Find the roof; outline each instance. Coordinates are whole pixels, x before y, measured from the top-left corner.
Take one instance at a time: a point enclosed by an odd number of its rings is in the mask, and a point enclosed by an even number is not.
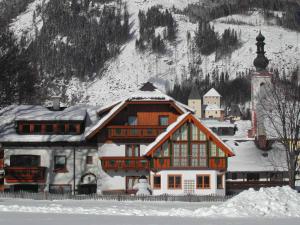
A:
[[[173,104],[174,107],[182,113],[190,112],[194,112],[194,109],[191,108],[175,100],[171,97],[163,93],[157,89],[155,89],[151,91],[145,91],[139,90],[135,92],[129,97],[121,101],[114,105],[107,114],[103,117],[86,132],[85,135],[86,138],[91,138],[100,130],[116,115],[126,106],[131,103],[133,103],[137,101],[141,101],[148,102],[146,101],[156,102],[154,101],[160,102],[164,102],[168,103]]]
[[[197,126],[210,138],[215,142],[217,146],[221,148],[228,156],[234,156],[234,154],[229,146],[228,146],[211,130],[202,124],[201,121],[194,116],[190,113],[185,113],[177,118],[176,122],[172,123],[166,130],[166,131],[161,134],[157,137],[155,141],[148,145],[145,151],[146,152],[146,156],[149,156],[158,149],[161,145],[162,144],[169,139],[178,128],[182,126],[185,122],[190,121],[194,122],[196,126]]]
[[[0,142],[12,143],[17,142],[31,143],[40,142],[80,142],[85,140],[84,134],[76,135],[56,135],[20,135],[16,133],[15,124],[15,120],[42,121],[40,120],[48,121],[52,120],[56,121],[60,120],[67,121],[81,121],[85,122],[85,126],[88,127],[95,122],[96,118],[96,108],[94,107],[82,105],[80,106],[69,107],[62,111],[51,111],[46,108],[42,106],[26,105],[12,105],[5,108],[0,111]]]
[[[203,96],[206,97],[221,97],[221,95],[213,88],[212,88]]]
[[[20,110],[16,116],[16,121],[84,121],[86,116],[86,109],[79,106],[75,106],[67,108],[61,111],[52,111],[42,106],[27,106],[29,107],[24,106],[19,108]]]
[[[189,95],[188,99],[201,99],[201,96],[197,88],[194,86],[191,91]]]
[[[206,126],[210,128],[216,128],[220,127],[224,128],[228,127],[233,128],[237,126],[235,124],[230,122],[231,121],[221,121],[214,119],[208,119],[206,120],[202,120],[201,122]]]
[[[241,172],[246,171],[251,172],[251,171],[255,172],[264,171],[286,171],[287,169],[286,158],[285,153],[282,148],[279,144],[273,144],[272,149],[267,152],[265,152],[257,148],[257,147],[253,141],[238,142],[234,141],[229,141],[225,143],[233,149],[235,156],[228,159],[228,166],[227,171],[232,172]],[[263,156],[263,153],[267,153],[267,156]]]

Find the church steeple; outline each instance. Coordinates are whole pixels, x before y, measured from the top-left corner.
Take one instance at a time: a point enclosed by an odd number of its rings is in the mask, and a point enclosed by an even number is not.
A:
[[[269,64],[269,60],[266,58],[264,49],[265,41],[264,43],[265,38],[260,31],[259,34],[256,38],[257,42],[256,44],[257,46],[257,56],[254,61],[254,66],[255,66],[257,71],[264,71],[268,65]]]

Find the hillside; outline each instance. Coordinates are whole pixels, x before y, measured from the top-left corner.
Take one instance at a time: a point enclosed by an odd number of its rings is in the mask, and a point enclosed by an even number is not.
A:
[[[235,14],[219,18],[209,22],[220,35],[228,28],[234,29],[239,34],[240,46],[230,54],[216,61],[216,53],[205,55],[192,53],[193,45],[188,37],[187,32],[193,38],[198,28],[197,22],[190,19],[183,11],[190,4],[194,3],[199,4],[200,0],[125,0],[122,5],[127,7],[129,15],[130,37],[120,45],[120,49],[105,60],[103,66],[95,67],[96,72],[88,71],[88,75],[83,79],[79,76],[60,77],[53,73],[52,66],[46,76],[41,81],[43,86],[47,88],[45,95],[63,94],[64,101],[72,103],[79,102],[101,105],[125,96],[136,90],[140,84],[150,80],[163,89],[167,87],[172,87],[175,82],[179,82],[189,76],[191,62],[195,57],[201,61],[200,67],[201,73],[205,75],[214,71],[227,72],[232,79],[236,77],[236,73],[241,73],[253,68],[252,63],[255,53],[255,37],[260,29],[265,36],[267,56],[271,61],[270,67],[277,69],[281,72],[288,73],[297,67],[300,58],[298,37],[299,33],[279,26],[272,17],[267,19],[259,9],[242,14]],[[148,50],[143,52],[137,51],[135,44],[139,36],[139,23],[138,14],[140,10],[145,11],[154,5],[161,5],[161,10],[169,9],[177,23],[177,37],[175,42],[165,41],[166,49],[165,54],[158,54]],[[24,40],[25,36],[27,47],[43,30],[43,13],[46,6],[55,0],[34,0],[27,6],[26,10],[12,20],[9,26],[19,42]],[[100,12],[105,5],[116,7],[120,6],[120,1],[97,0],[93,9]],[[72,45],[72,38],[65,34],[59,35],[52,39],[52,43],[59,43],[63,45]],[[156,34],[161,33],[164,28],[160,27],[155,29]],[[280,17],[283,13],[274,11],[273,13]]]

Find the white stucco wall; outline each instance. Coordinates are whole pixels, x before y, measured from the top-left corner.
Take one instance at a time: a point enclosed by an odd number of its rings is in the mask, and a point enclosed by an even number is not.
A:
[[[221,104],[221,98],[216,96],[204,96],[203,99],[203,104],[206,105],[217,105],[219,108]]]
[[[188,102],[188,106],[196,111],[195,112],[196,117],[201,118],[202,116],[202,101],[199,99],[189,99]]]
[[[217,174],[222,174],[217,171],[213,170],[165,170],[159,172],[155,174],[151,171],[151,187],[153,191],[153,195],[169,194],[172,195],[182,195],[186,194],[185,191],[184,184],[186,179],[187,180],[194,181],[194,193],[192,194],[201,195],[225,195],[225,188],[223,189],[217,189]],[[180,189],[168,189],[168,175],[181,175],[182,177],[182,188]],[[196,186],[196,176],[199,175],[210,175],[210,188],[208,189],[197,189]],[[154,189],[153,186],[153,176],[155,175],[160,175],[161,177],[161,188],[159,189]],[[223,177],[223,187],[225,187],[225,174]]]
[[[205,118],[220,118],[224,115],[222,115],[223,111],[221,110],[205,110]]]
[[[100,165],[97,148],[89,147],[75,147],[77,148],[69,147],[21,147],[17,148],[5,148],[4,159],[4,164],[8,166],[10,165],[10,155],[40,155],[41,159],[41,163],[40,166],[47,167],[46,176],[47,178],[45,191],[48,191],[49,184],[64,185],[68,184],[72,186],[72,190],[74,185],[73,179],[74,177],[74,148],[75,150],[75,185],[77,186],[80,182],[82,175],[88,173],[92,173],[99,177],[100,171]],[[64,155],[67,159],[66,172],[58,172],[60,173],[54,171],[54,155]],[[86,164],[86,156],[93,156],[93,164],[89,165]],[[14,185],[10,183],[9,184],[5,183],[6,186]]]

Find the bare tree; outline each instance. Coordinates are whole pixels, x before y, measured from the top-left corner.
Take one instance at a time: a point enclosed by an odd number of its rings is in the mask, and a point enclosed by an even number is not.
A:
[[[300,117],[300,88],[299,83],[294,80],[278,79],[272,79],[272,82],[266,82],[261,85],[259,96],[259,100],[257,108],[257,123],[258,129],[263,128],[268,139],[272,139],[282,144],[285,152],[286,159],[289,177],[289,184],[291,188],[295,188],[295,184],[297,173],[299,170],[299,163],[300,143],[299,139]]]

